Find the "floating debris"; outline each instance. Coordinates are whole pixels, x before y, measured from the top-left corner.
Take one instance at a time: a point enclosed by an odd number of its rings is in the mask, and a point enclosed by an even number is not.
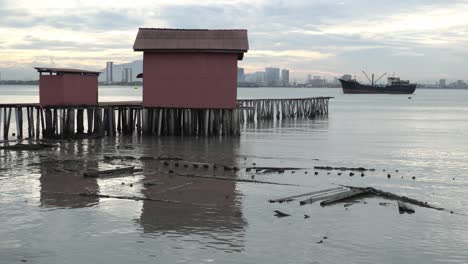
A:
[[[415,210],[407,204],[404,203],[400,201],[398,201],[398,203],[399,213],[402,214],[406,213],[411,214],[415,213]]]
[[[289,214],[287,214],[278,210],[273,211],[275,212],[275,215],[273,216],[276,216],[280,218],[283,217],[287,217],[291,215]]]

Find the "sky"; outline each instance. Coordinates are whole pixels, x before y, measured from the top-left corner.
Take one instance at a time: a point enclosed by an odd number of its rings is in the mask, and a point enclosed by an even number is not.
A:
[[[244,67],[247,73],[258,71],[270,66],[290,69],[291,80],[302,80],[309,74],[330,78],[348,73],[363,79],[362,70],[379,75],[385,72],[418,82],[433,82],[441,78],[451,80],[468,79],[468,0],[291,0],[287,1],[277,0],[188,0],[184,1],[170,0],[147,1],[141,0],[124,1],[106,0],[95,1],[89,0],[0,0],[0,70],[2,79],[38,79],[32,67],[40,66],[72,67],[99,70],[103,69],[107,60],[117,64],[142,59],[142,54],[132,50],[138,27],[172,28],[248,29],[250,49],[238,66]]]

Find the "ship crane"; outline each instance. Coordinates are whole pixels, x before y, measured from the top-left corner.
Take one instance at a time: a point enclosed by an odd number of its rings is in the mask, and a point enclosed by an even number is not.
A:
[[[374,83],[376,83],[383,77],[388,73],[386,73],[382,74],[376,81],[374,81],[374,74],[372,74],[372,79],[370,78],[369,77],[364,70],[362,71],[373,87],[374,85]]]

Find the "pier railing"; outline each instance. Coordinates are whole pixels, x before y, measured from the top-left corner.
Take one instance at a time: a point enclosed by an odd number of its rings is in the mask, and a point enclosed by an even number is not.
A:
[[[158,136],[239,136],[241,132],[241,125],[266,120],[307,119],[312,119],[328,115],[328,105],[330,97],[316,97],[312,98],[270,99],[246,99],[238,100],[238,109],[200,109],[178,108],[143,108],[141,102],[115,102],[101,103],[96,106],[58,106],[42,107],[38,104],[0,104],[0,137],[7,141],[11,136],[19,139],[28,138],[87,138],[107,136],[144,134]]]

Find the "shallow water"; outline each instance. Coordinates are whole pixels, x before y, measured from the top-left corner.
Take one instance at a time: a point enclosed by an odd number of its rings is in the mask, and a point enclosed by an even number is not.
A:
[[[339,89],[242,88],[238,90],[238,98],[324,96],[335,96],[330,103],[330,115],[327,119],[310,121],[298,120],[245,127],[240,138],[233,139],[161,138],[120,138],[58,143],[59,148],[33,152],[0,151],[0,263],[18,263],[25,259],[31,263],[185,263],[468,263],[468,222],[466,217],[468,182],[468,90],[418,90],[409,100],[407,95],[343,95]],[[60,195],[56,192],[76,193],[90,191],[113,195],[150,196],[152,190],[141,183],[154,177],[154,168],[161,165],[136,160],[129,163],[145,169],[136,176],[85,180],[73,170],[109,166],[103,159],[104,155],[161,156],[181,157],[185,160],[218,163],[244,168],[255,163],[259,166],[282,166],[308,168],[294,173],[255,175],[256,180],[297,184],[302,186],[287,186],[232,182],[219,183],[212,192],[204,180],[177,191],[165,193],[166,198],[184,200],[206,204],[202,206],[173,205],[142,201]],[[400,215],[394,201],[388,206],[378,205],[385,200],[372,198],[346,208],[342,205],[321,208],[318,204],[299,206],[297,202],[278,204],[266,203],[270,199],[333,187],[336,184],[370,186],[432,203],[455,213],[416,207],[416,214]],[[0,102],[37,102],[37,87],[0,86]],[[99,100],[137,100],[141,98],[141,90],[130,87],[102,87]],[[324,166],[376,168],[376,172],[366,172],[364,177],[314,170],[317,165]],[[188,173],[228,176],[228,172],[187,169]],[[273,217],[273,209],[290,213],[291,217],[279,218]],[[236,173],[239,178],[250,179],[253,173],[242,170]],[[196,180],[191,179],[174,185],[187,184]],[[210,197],[227,196],[221,201]],[[312,216],[304,220],[304,213]]]

